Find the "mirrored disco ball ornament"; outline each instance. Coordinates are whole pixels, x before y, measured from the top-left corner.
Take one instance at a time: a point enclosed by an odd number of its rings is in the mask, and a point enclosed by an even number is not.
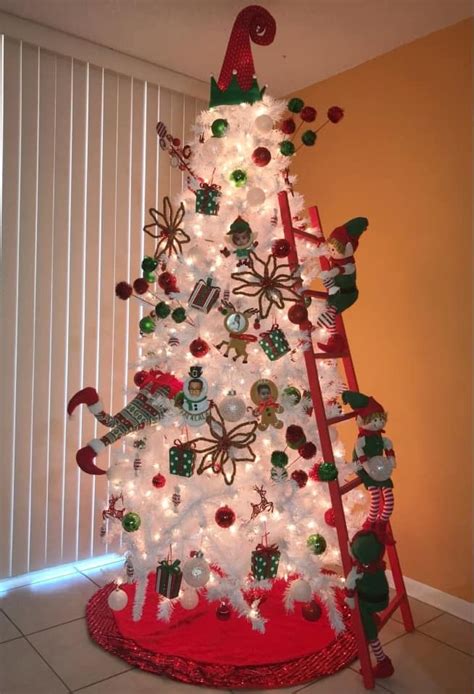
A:
[[[125,608],[128,602],[128,597],[125,591],[118,586],[108,595],[108,604],[110,608],[114,611],[119,611]]]
[[[206,585],[210,577],[210,568],[208,562],[205,560],[202,552],[197,552],[195,556],[184,563],[183,568],[183,578],[186,583],[192,587],[197,588]]]
[[[383,456],[373,456],[367,460],[364,466],[372,479],[379,481],[384,481],[390,478],[393,470],[393,461]]]
[[[246,410],[246,404],[244,400],[237,395],[235,390],[229,390],[225,398],[220,402],[219,407],[221,413],[224,420],[231,422],[236,422],[244,417]]]

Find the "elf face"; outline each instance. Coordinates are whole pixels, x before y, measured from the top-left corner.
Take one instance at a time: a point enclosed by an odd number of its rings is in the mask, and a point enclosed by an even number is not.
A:
[[[335,259],[343,259],[345,256],[345,249],[341,251],[342,247],[342,246],[333,242],[332,243],[330,239],[328,242],[328,251],[330,256]]]
[[[369,431],[379,431],[383,429],[386,423],[387,419],[387,414],[383,412],[375,413],[368,418],[363,418],[359,416],[356,418],[358,426]]]
[[[250,245],[252,238],[252,233],[246,230],[242,230],[244,231],[239,231],[232,234],[232,243],[235,247],[240,248],[244,248]]]

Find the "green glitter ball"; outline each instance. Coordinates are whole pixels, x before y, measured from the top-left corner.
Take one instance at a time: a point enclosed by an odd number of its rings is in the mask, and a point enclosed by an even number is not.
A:
[[[140,320],[139,325],[140,331],[145,334],[150,334],[154,332],[155,328],[155,323],[153,319],[149,316],[146,316]]]
[[[126,532],[134,532],[138,530],[141,524],[141,519],[138,513],[133,512],[129,512],[124,515],[122,522],[122,526]]]
[[[283,468],[288,464],[288,455],[283,451],[274,451],[271,455],[271,464],[276,467]]]
[[[336,467],[334,463],[326,462],[322,462],[318,467],[318,476],[319,480],[327,482],[335,480],[338,476],[338,472]]]
[[[302,134],[301,139],[304,145],[308,146],[312,146],[316,143],[317,136],[316,132],[311,130],[307,130]]]
[[[240,169],[235,169],[230,175],[230,180],[234,183],[236,187],[241,187],[245,185],[247,181],[247,176],[246,172]]]
[[[307,539],[306,543],[308,548],[316,555],[320,555],[325,551],[327,547],[327,543],[325,539],[322,535],[318,534],[311,534]]]
[[[186,318],[186,312],[184,308],[180,307],[175,309],[174,309],[171,315],[172,320],[177,323],[182,323]]]
[[[286,401],[291,405],[297,405],[301,400],[301,392],[296,387],[292,386],[288,386],[282,391]]]
[[[167,317],[171,312],[171,309],[168,304],[162,301],[155,306],[155,310],[156,314],[158,317],[163,319]]]
[[[143,274],[143,278],[150,284],[152,284],[156,282],[156,277],[154,273],[152,272],[145,272],[144,270]]]
[[[301,98],[295,97],[291,99],[290,99],[287,106],[288,110],[293,113],[300,113],[304,106],[304,102]]]
[[[214,137],[220,138],[225,136],[228,129],[228,120],[221,118],[214,120],[211,126],[211,130]]]
[[[285,156],[292,156],[295,152],[295,145],[289,140],[283,140],[280,144],[280,152]]]
[[[154,258],[149,256],[145,256],[141,264],[141,267],[144,272],[150,273],[154,271],[158,265],[158,261]]]

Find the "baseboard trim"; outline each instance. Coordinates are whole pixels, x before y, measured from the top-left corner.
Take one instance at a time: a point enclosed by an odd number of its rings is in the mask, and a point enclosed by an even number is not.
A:
[[[474,604],[439,590],[433,587],[415,580],[408,577],[404,577],[407,594],[410,596],[464,620],[473,623],[474,621]],[[387,570],[387,577],[390,587],[394,588],[394,584],[391,570]]]

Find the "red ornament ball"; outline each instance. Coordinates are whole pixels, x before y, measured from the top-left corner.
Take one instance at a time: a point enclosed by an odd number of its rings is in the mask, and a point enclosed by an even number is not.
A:
[[[317,113],[316,109],[310,106],[305,106],[300,113],[300,116],[304,122],[312,122],[316,119]]]
[[[271,158],[271,154],[269,150],[265,147],[257,147],[252,154],[252,159],[255,164],[260,167],[264,167],[270,162]]]
[[[341,107],[335,106],[333,106],[328,109],[327,114],[329,121],[335,124],[339,122],[344,116],[344,111]]]
[[[133,292],[133,288],[128,282],[122,281],[117,284],[115,288],[115,292],[117,297],[123,300],[127,300],[131,296]]]
[[[288,317],[291,323],[299,325],[308,319],[308,312],[306,307],[302,304],[293,304],[290,308],[288,312]]]
[[[222,528],[227,528],[233,525],[235,521],[236,517],[235,513],[229,506],[225,505],[217,509],[215,516],[215,520],[218,526]]]
[[[311,621],[316,621],[320,619],[322,612],[321,608],[316,601],[313,600],[304,604],[301,609],[302,615],[306,620]]]
[[[195,339],[190,343],[189,348],[190,352],[193,356],[197,358],[201,358],[208,354],[210,349],[209,344],[200,337]]]
[[[230,605],[226,602],[223,602],[217,607],[216,612],[216,618],[222,621],[226,621],[230,619],[231,617],[231,609]]]
[[[172,142],[175,147],[179,147],[181,145],[181,141],[180,139],[175,137],[176,138],[173,138]]]
[[[148,282],[143,278],[138,278],[134,281],[133,286],[133,288],[137,294],[141,295],[145,294],[148,290],[149,286]]]
[[[272,254],[276,257],[280,258],[284,258],[288,256],[290,252],[291,248],[290,243],[285,239],[276,239],[272,244]]]
[[[281,123],[280,130],[285,134],[291,134],[295,132],[296,126],[295,122],[292,118],[288,118]]]
[[[173,291],[177,291],[177,280],[175,276],[170,272],[164,271],[158,277],[158,284],[165,292],[167,294]]]
[[[148,372],[144,370],[141,370],[135,373],[133,378],[135,385],[140,389],[145,379],[148,374]]]
[[[299,454],[303,459],[308,460],[312,458],[316,455],[317,449],[316,445],[312,442],[307,442],[301,446],[298,450]]]
[[[155,488],[162,488],[166,485],[166,480],[165,476],[160,473],[157,473],[152,479],[152,483]]]
[[[330,508],[325,511],[324,515],[324,519],[327,525],[331,527],[336,527],[335,514],[333,508]]]
[[[308,474],[303,470],[296,470],[291,473],[291,478],[297,483],[299,488],[302,488],[306,486],[308,479]]]

